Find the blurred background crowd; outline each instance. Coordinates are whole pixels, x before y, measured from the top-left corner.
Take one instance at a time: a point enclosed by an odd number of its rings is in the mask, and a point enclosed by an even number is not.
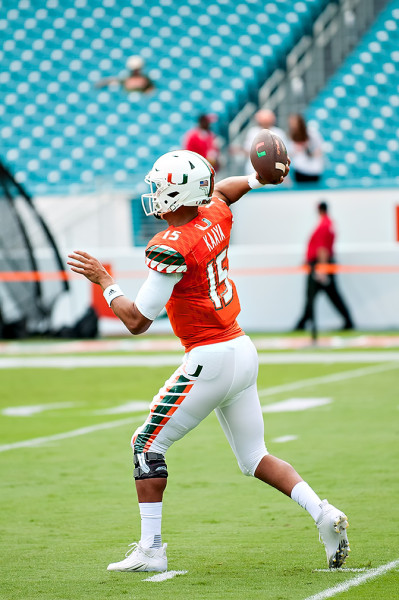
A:
[[[54,307],[65,292],[73,296],[68,308],[58,309],[74,324],[87,303],[93,308],[93,298],[87,293],[83,304],[64,270],[64,253],[76,243],[103,249],[104,259],[121,271],[128,247],[130,270],[136,263],[135,253],[162,224],[143,218],[139,200],[144,190],[144,177],[158,156],[165,152],[182,147],[201,153],[215,166],[218,178],[250,172],[249,147],[259,128],[270,128],[284,140],[292,160],[290,176],[279,191],[270,192],[269,212],[263,215],[264,233],[236,229],[237,269],[251,242],[263,247],[257,268],[265,268],[274,252],[276,268],[287,267],[284,255],[299,266],[304,258],[306,241],[314,220],[314,210],[325,198],[343,233],[342,260],[389,267],[394,271],[399,233],[399,211],[395,194],[399,179],[399,0],[276,0],[272,1],[190,0],[182,4],[169,0],[16,0],[3,0],[0,16],[1,46],[0,105],[0,337],[18,337],[30,332],[66,331],[61,317],[54,318]],[[352,305],[365,307],[355,320],[364,327],[385,328],[399,325],[384,307],[392,302],[392,276],[387,286],[381,276],[366,285],[390,290],[371,307],[358,281],[352,292]],[[294,296],[297,312],[280,303],[287,319],[258,320],[260,330],[292,329],[301,303],[303,273],[298,273]],[[288,194],[282,220],[273,194]],[[350,316],[343,324],[354,325]]]

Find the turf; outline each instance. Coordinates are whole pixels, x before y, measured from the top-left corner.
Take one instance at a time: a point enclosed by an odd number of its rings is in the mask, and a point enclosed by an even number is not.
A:
[[[160,583],[144,582],[145,574],[107,573],[107,563],[122,559],[128,543],[138,540],[139,522],[132,476],[132,463],[129,442],[132,431],[143,419],[144,413],[128,415],[100,415],[95,412],[135,399],[149,401],[172,371],[168,368],[13,369],[1,371],[1,407],[73,402],[73,406],[25,417],[0,416],[1,444],[56,434],[103,422],[131,418],[131,424],[34,447],[0,452],[1,478],[1,547],[2,576],[0,598],[8,600],[88,600],[132,598],[136,600],[236,599],[301,600],[353,577],[356,573],[314,571],[326,567],[325,554],[312,519],[292,501],[256,480],[242,476],[214,415],[208,418],[192,433],[169,450],[167,460],[170,477],[164,505],[163,539],[168,543],[169,570],[187,570],[188,574]],[[398,558],[398,405],[399,369],[305,388],[264,398],[262,404],[294,397],[330,397],[333,403],[302,412],[265,414],[266,436],[269,451],[294,464],[303,477],[324,497],[347,512],[350,522],[349,537],[352,549],[347,567],[377,567]],[[259,389],[332,373],[349,371],[365,365],[347,364],[319,365],[261,365],[259,377]],[[371,600],[394,598],[399,588],[398,569],[338,596]],[[271,441],[276,437],[294,434],[299,439],[283,444]]]

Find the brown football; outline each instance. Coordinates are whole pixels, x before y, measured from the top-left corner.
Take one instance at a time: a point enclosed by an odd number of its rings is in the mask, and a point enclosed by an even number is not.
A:
[[[281,138],[267,129],[262,129],[255,137],[252,143],[250,154],[251,162],[255,170],[259,175],[261,179],[269,183],[274,184],[279,183],[281,176],[284,175],[288,161],[286,148]]]

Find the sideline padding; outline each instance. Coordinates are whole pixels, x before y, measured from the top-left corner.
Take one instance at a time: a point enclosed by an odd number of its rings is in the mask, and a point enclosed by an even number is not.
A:
[[[320,264],[315,269],[316,272],[323,274],[329,274],[348,273],[353,274],[376,273],[384,274],[389,273],[399,273],[399,265],[350,265]],[[15,272],[3,272],[0,272],[0,281],[4,282],[58,280],[81,279],[81,275],[70,273],[64,271],[52,272],[33,271]],[[306,265],[301,266],[285,267],[273,267],[242,269],[231,269],[231,276],[276,275],[288,275],[306,273],[310,273],[310,268]],[[116,279],[142,279],[146,276],[146,271],[119,271],[114,273]]]

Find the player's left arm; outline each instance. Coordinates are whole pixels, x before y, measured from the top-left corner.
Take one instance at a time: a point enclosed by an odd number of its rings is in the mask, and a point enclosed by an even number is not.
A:
[[[254,174],[242,176],[235,176],[226,178],[215,184],[214,194],[228,205],[230,205],[238,201],[245,194],[255,187],[261,187],[271,182],[269,182],[261,179],[258,173],[254,173]],[[284,178],[288,175],[290,160],[287,165],[284,175],[282,175],[279,183],[283,183]]]

